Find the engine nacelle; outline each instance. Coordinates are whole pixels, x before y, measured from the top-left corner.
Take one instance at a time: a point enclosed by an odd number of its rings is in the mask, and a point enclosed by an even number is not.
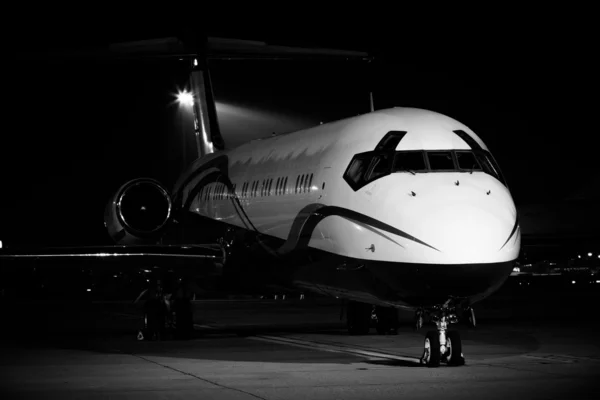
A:
[[[104,217],[105,225],[111,238],[118,244],[153,244],[158,241],[171,215],[172,201],[167,191],[158,181],[148,178],[139,178],[130,181],[121,186],[107,204]]]

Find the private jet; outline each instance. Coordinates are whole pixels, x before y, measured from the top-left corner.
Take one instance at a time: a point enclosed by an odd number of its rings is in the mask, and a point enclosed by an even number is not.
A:
[[[238,282],[270,282],[284,287],[295,288],[345,300],[347,328],[350,334],[368,334],[375,309],[378,333],[393,328],[398,309],[414,310],[416,329],[429,319],[438,329],[427,332],[421,362],[429,367],[465,364],[459,332],[447,328],[465,314],[472,324],[476,323],[472,306],[497,290],[510,275],[520,252],[520,231],[516,208],[500,168],[482,139],[466,125],[448,116],[430,110],[401,107],[382,109],[291,133],[254,140],[233,149],[226,149],[218,128],[206,54],[190,54],[190,83],[198,157],[170,189],[153,179],[143,177],[125,183],[114,194],[105,208],[105,225],[115,246],[79,249],[2,250],[1,257],[117,257],[136,256],[197,259],[197,269],[216,269]],[[250,47],[262,46],[262,54],[296,57],[300,52],[252,42]],[[366,57],[363,53],[313,51],[309,54],[332,54],[336,57]],[[219,42],[230,50],[241,50],[239,42]]]

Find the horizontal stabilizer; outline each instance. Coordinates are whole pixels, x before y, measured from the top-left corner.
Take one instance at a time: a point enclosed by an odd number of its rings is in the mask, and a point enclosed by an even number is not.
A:
[[[117,43],[109,43],[99,46],[70,48],[63,46],[41,50],[19,49],[18,53],[20,58],[31,59],[47,58],[52,59],[94,59],[98,60],[152,58],[191,58],[202,56],[198,54],[199,50],[186,45],[185,42],[176,37],[166,37],[146,40]],[[292,47],[290,46],[272,45],[265,42],[212,37],[208,37],[206,42],[204,58],[209,59],[241,59],[246,60],[263,59],[349,59],[370,60],[369,54],[365,52],[336,49]]]
[[[207,57],[210,59],[286,59],[309,58],[335,58],[370,59],[369,54],[365,52],[336,49],[318,48],[309,48],[274,45],[267,44],[266,42],[221,38],[209,37],[207,43]]]

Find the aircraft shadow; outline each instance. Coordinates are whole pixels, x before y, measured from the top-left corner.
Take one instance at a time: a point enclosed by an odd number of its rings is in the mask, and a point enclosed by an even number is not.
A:
[[[411,361],[405,360],[382,359],[384,360],[368,360],[364,363],[375,365],[389,366],[398,367],[422,368],[426,366],[419,363]]]

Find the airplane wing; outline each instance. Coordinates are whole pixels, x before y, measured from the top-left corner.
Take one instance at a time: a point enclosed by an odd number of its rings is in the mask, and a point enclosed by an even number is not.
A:
[[[22,248],[8,248],[0,249],[0,261],[4,260],[58,258],[75,258],[79,257],[104,259],[111,258],[129,258],[136,257],[159,258],[188,259],[207,260],[222,264],[225,260],[225,253],[220,245],[113,245],[111,246],[86,246],[70,247]]]

